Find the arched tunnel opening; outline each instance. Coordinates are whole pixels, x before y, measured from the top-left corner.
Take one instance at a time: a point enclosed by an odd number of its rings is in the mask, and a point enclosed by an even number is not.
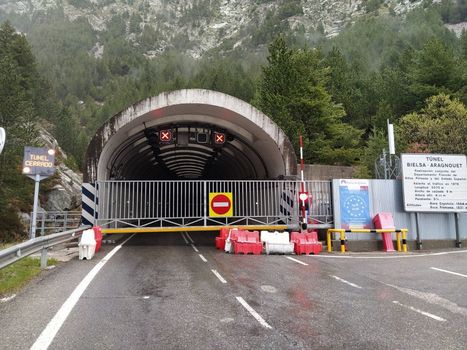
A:
[[[254,216],[276,221],[285,190],[275,183],[276,180],[295,179],[297,164],[295,153],[290,142],[284,133],[271,119],[249,104],[231,96],[213,91],[193,89],[164,93],[137,103],[109,119],[98,131],[91,141],[87,151],[83,187],[96,194],[86,202],[83,193],[83,213],[86,205],[91,213],[89,221],[98,219],[108,224],[120,227],[127,225],[189,225],[185,218],[191,218],[193,222],[198,222],[200,217],[204,217],[204,226],[209,225],[207,202],[210,193],[223,192],[232,193],[234,211],[231,216],[240,224],[243,218]],[[216,224],[229,221],[211,220]]]
[[[181,90],[162,94],[139,102],[108,120],[98,131],[91,141],[86,156],[86,167],[84,171],[84,182],[93,182],[97,180],[182,180],[188,179],[225,180],[243,180],[276,179],[295,174],[297,161],[291,143],[280,128],[268,117],[247,103],[228,95],[213,91],[197,90]]]

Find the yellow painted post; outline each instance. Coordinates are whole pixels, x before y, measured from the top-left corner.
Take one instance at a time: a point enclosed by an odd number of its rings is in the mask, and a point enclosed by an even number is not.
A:
[[[342,253],[345,253],[346,249],[345,244],[345,230],[340,230],[340,235],[341,245],[340,249]]]
[[[401,232],[396,232],[397,249],[398,252],[401,252],[402,251],[401,246]]]
[[[407,229],[403,229],[401,230],[402,234],[402,240],[403,252],[407,252],[407,232],[408,230]]]
[[[327,232],[327,251],[330,252],[332,251],[332,246],[331,233],[331,229],[328,229]]]

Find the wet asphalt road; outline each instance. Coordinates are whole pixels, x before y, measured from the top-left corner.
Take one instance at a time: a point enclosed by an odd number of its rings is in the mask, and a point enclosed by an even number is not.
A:
[[[183,237],[180,233],[136,234],[110,259],[86,289],[52,341],[49,349],[467,349],[467,251],[456,251],[452,254],[406,257],[374,254],[342,256],[338,252],[330,256],[291,256],[299,262],[280,256],[231,255],[218,251],[213,247],[214,233],[198,233]],[[73,260],[45,273],[10,302],[0,303],[0,349],[29,349],[74,289],[86,275],[117,244],[104,245],[103,251],[90,261]],[[242,305],[239,298],[245,301],[255,316]],[[192,238],[194,246],[185,242]]]

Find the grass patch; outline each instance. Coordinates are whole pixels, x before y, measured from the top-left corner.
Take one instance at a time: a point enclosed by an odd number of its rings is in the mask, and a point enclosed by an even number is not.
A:
[[[41,270],[40,267],[40,259],[31,257],[27,257],[5,268],[0,270],[0,295],[5,294],[9,294],[16,291],[20,290],[24,286],[33,278],[39,274]],[[48,258],[48,265],[57,265],[57,260]]]

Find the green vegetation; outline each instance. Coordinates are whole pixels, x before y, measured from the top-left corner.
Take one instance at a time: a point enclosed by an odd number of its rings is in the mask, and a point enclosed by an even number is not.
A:
[[[5,268],[0,270],[0,296],[10,294],[15,292],[19,290],[41,272],[40,265],[40,259],[30,257],[26,257],[9,266]],[[48,259],[48,266],[55,265],[58,263],[56,259]]]

